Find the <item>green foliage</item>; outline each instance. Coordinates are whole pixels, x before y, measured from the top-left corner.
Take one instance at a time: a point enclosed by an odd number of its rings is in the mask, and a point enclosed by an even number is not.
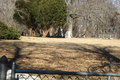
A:
[[[12,27],[9,27],[4,23],[0,21],[0,39],[18,39],[21,35],[22,34],[18,33],[18,30]]]
[[[20,0],[16,1],[15,5],[17,9],[15,9],[15,12],[13,16],[13,19],[17,20],[17,22],[19,22],[21,24],[30,25],[31,23],[31,18],[30,14],[28,10],[28,3],[27,3],[23,0]],[[29,27],[29,26],[28,25],[28,27]]]
[[[25,0],[19,0],[16,2],[16,6],[17,10],[16,8],[14,16],[13,18],[17,20],[19,22],[23,24],[25,24],[29,27],[33,27],[33,25],[35,29],[36,25],[45,25],[41,28],[45,28],[43,27],[46,26],[48,30],[51,27],[49,26],[60,25],[64,25],[66,22],[66,18],[67,14],[66,11],[66,7],[63,1],[64,0],[31,0],[28,2],[23,1]]]
[[[4,23],[0,21],[0,30],[8,29],[8,26]]]
[[[66,14],[67,16],[66,11],[66,6],[65,6],[63,1],[61,0],[42,0],[38,3],[34,3],[34,5],[37,5],[37,7],[35,6],[31,6],[33,7],[31,11],[31,14],[33,11],[33,14],[35,17],[36,22],[39,24],[44,24],[44,25],[48,24],[55,25],[53,24],[62,25],[66,23]],[[33,5],[34,0],[31,1],[33,1],[32,3]],[[40,11],[37,11],[38,10]]]

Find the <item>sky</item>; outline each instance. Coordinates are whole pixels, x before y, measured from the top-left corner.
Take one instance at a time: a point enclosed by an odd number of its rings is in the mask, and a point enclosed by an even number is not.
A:
[[[120,0],[112,0],[114,5],[118,8],[119,14],[120,12]]]
[[[120,12],[120,0],[113,0],[113,4],[117,7],[119,12]]]

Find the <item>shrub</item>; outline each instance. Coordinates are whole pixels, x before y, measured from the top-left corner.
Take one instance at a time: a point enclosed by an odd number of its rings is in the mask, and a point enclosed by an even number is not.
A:
[[[0,39],[18,39],[21,35],[22,34],[18,33],[18,30],[12,27],[9,27],[4,23],[0,21]]]

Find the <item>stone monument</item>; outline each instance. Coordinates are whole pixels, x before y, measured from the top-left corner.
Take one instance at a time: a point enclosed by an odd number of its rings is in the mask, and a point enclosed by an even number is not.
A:
[[[70,31],[67,31],[65,35],[65,38],[71,38],[70,33]]]
[[[58,37],[63,37],[63,29],[61,27],[58,31]]]

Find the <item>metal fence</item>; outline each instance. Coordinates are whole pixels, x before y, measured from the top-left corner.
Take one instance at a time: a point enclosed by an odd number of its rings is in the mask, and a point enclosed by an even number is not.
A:
[[[10,79],[6,79],[6,76],[9,76],[5,74],[7,74],[7,68],[8,70],[7,65],[8,61],[6,56],[3,56],[0,60],[0,80],[120,80],[120,73],[105,73],[89,72],[77,72],[61,71],[56,71],[42,70],[38,70],[22,69],[18,69],[14,68],[16,67],[16,65],[15,61],[13,61],[12,66],[10,77]],[[110,72],[113,62],[111,65],[110,63],[110,68],[109,70]]]

